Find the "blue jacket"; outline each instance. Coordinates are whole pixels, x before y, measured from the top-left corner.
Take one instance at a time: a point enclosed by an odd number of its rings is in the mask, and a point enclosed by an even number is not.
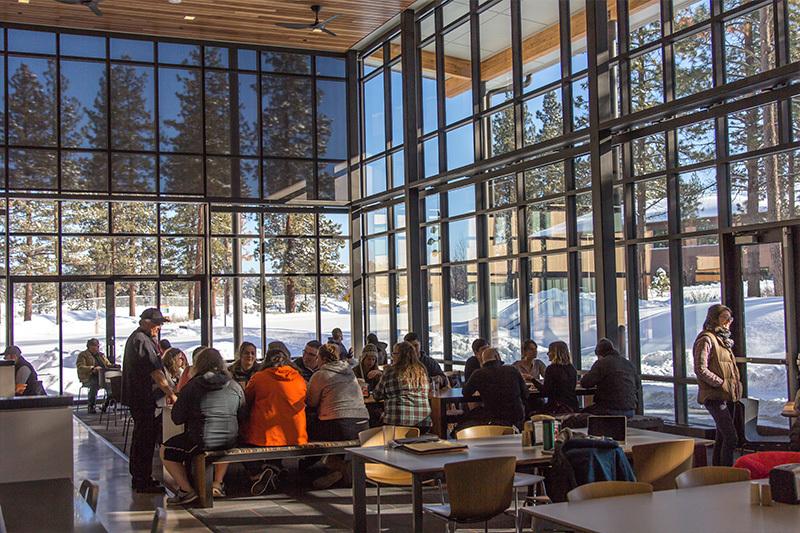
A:
[[[547,493],[554,502],[566,501],[566,493],[578,486],[597,481],[637,481],[634,472],[622,449],[616,442],[607,440],[572,438],[556,448],[551,469],[547,477]]]

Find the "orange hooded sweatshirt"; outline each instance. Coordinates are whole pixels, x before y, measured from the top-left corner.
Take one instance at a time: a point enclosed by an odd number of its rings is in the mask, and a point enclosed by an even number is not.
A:
[[[250,411],[248,420],[241,433],[243,442],[258,446],[282,446],[304,444],[308,442],[305,411],[306,391],[306,382],[297,370],[288,365],[260,370],[253,375],[245,388],[245,396]]]

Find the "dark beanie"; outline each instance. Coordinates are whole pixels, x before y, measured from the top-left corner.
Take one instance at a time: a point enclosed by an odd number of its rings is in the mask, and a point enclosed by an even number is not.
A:
[[[616,348],[614,344],[610,339],[606,338],[601,338],[598,342],[595,349],[595,354],[602,357],[609,355],[620,355]]]

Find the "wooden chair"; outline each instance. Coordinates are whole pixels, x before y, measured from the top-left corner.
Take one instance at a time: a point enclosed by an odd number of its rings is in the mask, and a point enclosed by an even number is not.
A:
[[[154,513],[154,514],[151,526],[151,533],[163,533],[166,531],[167,517],[167,511],[163,508],[157,508]]]
[[[381,486],[400,487],[412,487],[412,474],[386,465],[375,463],[365,463],[366,483],[376,486],[376,499],[377,525],[379,532],[381,529]],[[361,447],[380,446],[385,445],[384,434],[384,427],[392,427],[393,439],[412,437],[417,437],[420,433],[419,428],[413,427],[391,426],[381,426],[365,430],[359,433],[359,440]],[[440,481],[436,480],[439,487],[443,502],[443,495]]]
[[[675,485],[675,478],[680,474],[690,469],[692,465],[695,444],[693,440],[678,440],[658,443],[645,444],[632,447],[633,465],[637,481],[651,484],[656,491],[673,489]]]
[[[627,495],[653,493],[653,487],[649,483],[621,481],[603,481],[586,484],[578,487],[567,493],[567,498],[569,502],[575,502],[593,499]]]
[[[471,460],[446,464],[444,468],[450,504],[437,505],[423,505],[423,511],[446,521],[449,531],[455,531],[456,524],[484,522],[484,531],[488,533],[488,520],[503,513],[510,506],[513,489],[513,479],[516,462],[516,457],[499,457],[494,458]]]
[[[519,503],[518,490],[523,488],[526,489],[533,487],[531,496],[537,501],[541,500],[541,496],[536,495],[537,491],[545,495],[544,476],[519,472],[515,472],[513,484],[514,492],[514,506],[513,513],[517,526],[517,531],[521,531],[521,524],[519,511],[521,507]],[[515,434],[517,430],[513,427],[497,425],[481,425],[466,428],[456,432],[456,440],[465,440]]]
[[[92,511],[96,512],[99,495],[99,485],[89,480],[83,480],[80,486],[79,491],[80,494],[84,499],[92,510]]]
[[[677,476],[675,480],[676,488],[681,489],[734,482],[745,481],[750,479],[750,473],[748,470],[741,468],[717,466],[705,466],[691,469]]]

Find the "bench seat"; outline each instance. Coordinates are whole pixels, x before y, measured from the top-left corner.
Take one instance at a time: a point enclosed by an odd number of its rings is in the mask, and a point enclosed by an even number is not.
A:
[[[345,441],[330,441],[310,442],[306,444],[287,446],[253,447],[240,447],[223,450],[212,450],[203,452],[194,457],[192,468],[195,488],[199,496],[199,506],[203,508],[213,508],[213,465],[219,463],[234,463],[269,460],[275,460],[345,454],[347,448],[359,447],[359,440],[347,440]]]

